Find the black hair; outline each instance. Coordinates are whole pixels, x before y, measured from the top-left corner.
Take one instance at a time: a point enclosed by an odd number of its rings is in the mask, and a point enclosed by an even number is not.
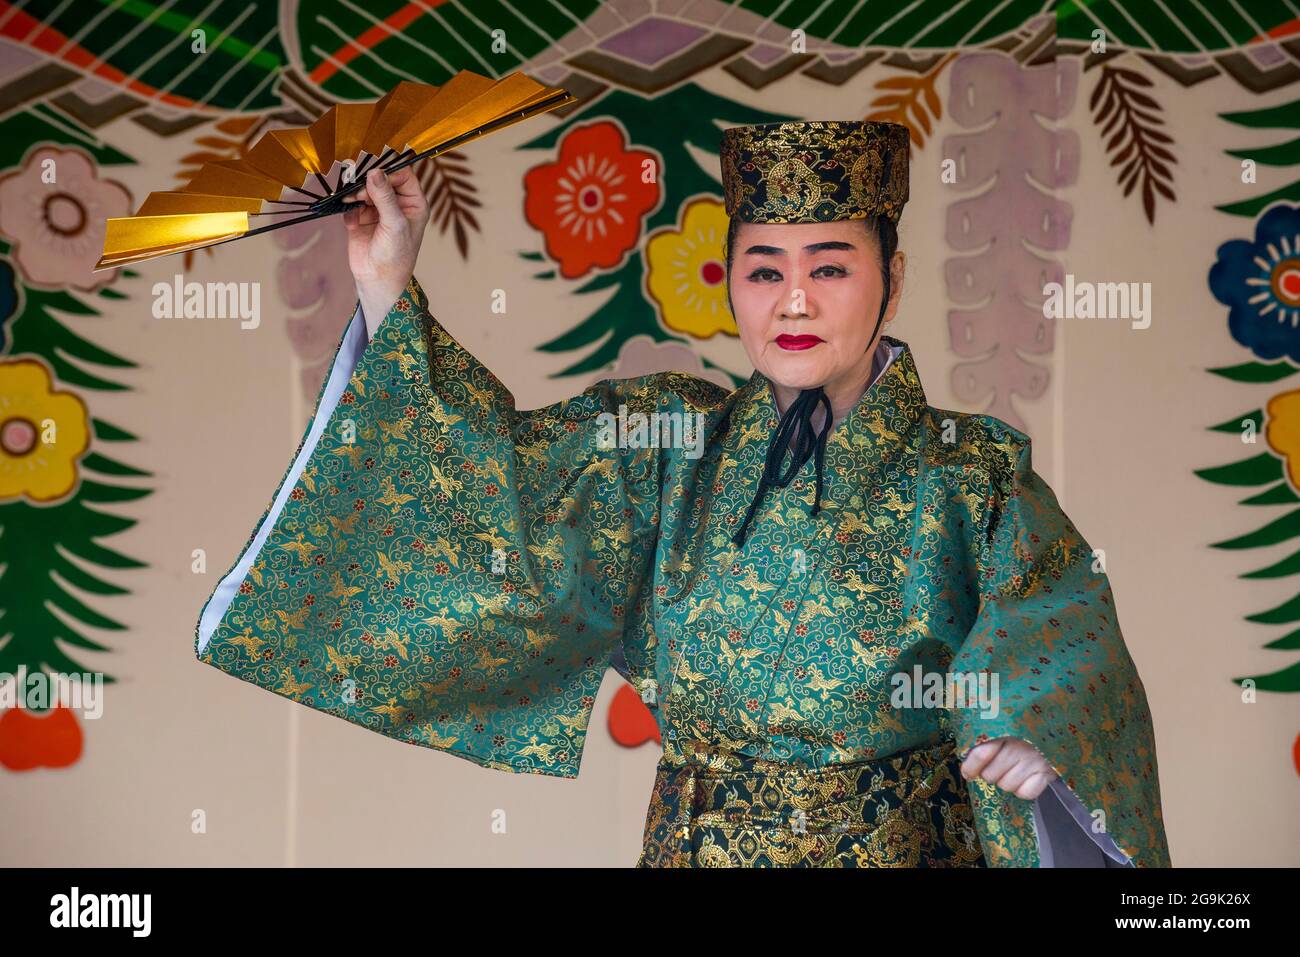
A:
[[[880,314],[877,324],[877,330],[882,321],[891,299],[891,263],[898,246],[897,225],[887,217],[880,216],[861,219],[866,234],[876,236],[880,252],[883,290]],[[740,218],[734,216],[730,219],[726,242],[726,272],[728,279],[728,303],[731,308],[730,279],[735,257],[737,233],[742,222]],[[734,316],[734,306],[731,310]]]

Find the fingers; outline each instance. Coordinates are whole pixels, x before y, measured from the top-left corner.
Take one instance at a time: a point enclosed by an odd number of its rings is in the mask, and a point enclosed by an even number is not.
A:
[[[387,174],[387,181],[400,201],[416,198],[422,201],[426,198],[417,176],[411,167],[405,167],[395,172]],[[360,189],[343,196],[344,203],[362,203],[373,205],[368,192],[368,187],[373,178],[384,173],[382,169],[377,168],[370,171]]]
[[[401,208],[414,234],[422,234],[430,215],[430,209],[424,189],[415,170],[411,167],[405,167],[389,175],[389,183],[393,188]]]
[[[998,754],[1004,742],[1000,739],[979,745],[971,749],[960,768],[963,777],[970,779],[980,776],[991,760]]]
[[[1027,759],[1021,759],[1005,772],[997,782],[997,786],[1008,792],[1017,793],[1028,781],[1032,777],[1042,772],[1041,763]]]
[[[426,195],[417,175],[409,166],[387,174],[387,182],[404,218],[418,230],[422,230],[427,223],[430,212]],[[344,204],[376,207],[370,184],[386,173],[379,169],[369,172],[360,189],[342,196]],[[384,219],[381,211],[379,222]]]
[[[1056,776],[1055,771],[1039,771],[1030,775],[1014,792],[1017,796],[1027,800],[1033,800],[1040,796],[1048,787]]]
[[[367,175],[365,191],[378,213],[380,225],[394,230],[405,229],[406,224],[397,195],[388,177],[382,170],[374,169]]]
[[[979,776],[991,784],[1003,786],[1003,779],[1017,766],[1024,756],[1010,741],[1004,741],[998,752],[987,764]]]
[[[360,205],[354,209],[349,209],[343,216],[343,221],[356,226],[372,226],[380,220],[380,215],[372,205]]]
[[[353,229],[376,225],[379,221],[379,213],[371,206],[362,204],[346,210],[343,214],[344,225],[349,229]]]
[[[999,738],[971,749],[961,767],[962,776],[968,780],[978,777],[991,784],[1024,799],[1036,799],[1058,775],[1035,748],[1027,742],[1011,738]]]
[[[417,197],[423,201],[424,193],[417,176],[412,167],[408,166],[388,175],[388,182],[399,199],[413,199]]]

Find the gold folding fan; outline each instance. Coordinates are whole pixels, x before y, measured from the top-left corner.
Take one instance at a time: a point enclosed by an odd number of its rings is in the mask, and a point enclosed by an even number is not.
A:
[[[343,197],[362,188],[367,172],[377,167],[390,173],[530,117],[576,102],[577,98],[562,88],[545,86],[517,72],[496,80],[463,70],[439,87],[404,80],[376,103],[334,105],[308,127],[269,130],[241,159],[206,162],[184,188],[150,194],[134,216],[108,219],[103,253],[95,272],[226,242],[347,210]]]

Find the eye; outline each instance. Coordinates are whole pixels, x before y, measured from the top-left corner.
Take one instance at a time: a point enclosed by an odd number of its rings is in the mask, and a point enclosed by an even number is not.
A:
[[[759,267],[749,274],[748,280],[752,282],[769,282],[774,280],[762,278],[765,274],[771,274],[776,280],[780,280],[780,273],[770,267]]]
[[[814,271],[813,276],[822,274],[828,277],[847,276],[847,271],[838,266],[828,264],[820,267]]]

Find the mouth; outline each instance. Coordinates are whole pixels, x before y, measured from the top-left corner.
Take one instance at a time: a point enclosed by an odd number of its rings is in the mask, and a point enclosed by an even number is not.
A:
[[[793,351],[808,349],[825,341],[814,335],[804,335],[798,336],[782,335],[777,337],[775,341],[779,347],[786,350]]]

